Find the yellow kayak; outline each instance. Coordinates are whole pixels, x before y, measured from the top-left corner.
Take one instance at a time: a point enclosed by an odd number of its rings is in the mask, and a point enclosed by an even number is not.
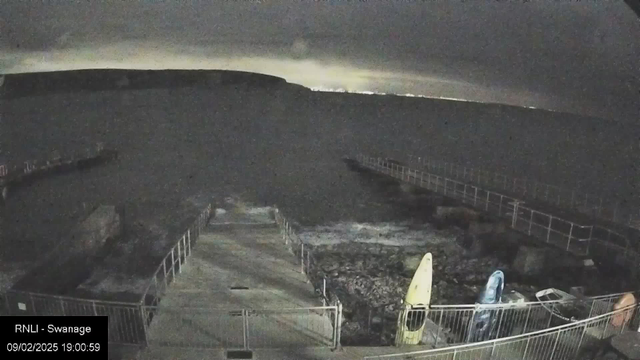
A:
[[[397,331],[395,340],[396,346],[407,345],[417,345],[421,340],[426,322],[428,309],[430,305],[433,273],[432,272],[432,253],[427,253],[423,258],[414,275],[403,303],[403,307],[399,313]]]

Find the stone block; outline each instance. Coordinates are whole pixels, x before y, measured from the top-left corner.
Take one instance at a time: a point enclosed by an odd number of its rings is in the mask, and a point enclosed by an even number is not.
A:
[[[540,248],[525,246],[520,246],[516,256],[512,264],[512,269],[523,275],[540,275],[544,270],[546,262],[545,252],[546,254],[545,248]]]

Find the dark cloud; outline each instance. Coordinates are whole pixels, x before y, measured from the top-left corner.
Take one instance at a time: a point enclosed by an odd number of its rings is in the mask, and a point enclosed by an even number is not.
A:
[[[327,64],[349,64],[347,68],[367,70],[369,79],[365,85],[385,90],[385,77],[372,81],[376,73],[394,73],[469,84],[468,89],[481,89],[474,100],[517,101],[519,105],[549,108],[624,120],[633,120],[640,111],[640,65],[640,24],[632,10],[620,1],[521,1],[434,1],[236,1],[174,1],[142,2],[100,1],[32,2],[4,0],[0,25],[0,71],[11,72],[53,68],[74,67],[72,59],[89,59],[99,68],[107,55],[89,57],[92,49],[109,46],[109,65],[114,66],[119,59],[131,66],[131,58],[142,61],[131,49],[149,47],[165,51],[164,55],[154,55],[153,63],[159,67],[189,66],[186,60],[175,61],[171,54],[193,54],[220,59],[238,56],[294,61],[314,60]],[[398,76],[387,91],[433,93],[432,82],[402,86],[404,76]],[[459,87],[442,88],[442,97],[474,97],[474,90],[464,90]],[[194,66],[208,67],[200,57]],[[274,75],[290,78],[284,69]],[[334,79],[326,79],[325,83],[335,83]]]

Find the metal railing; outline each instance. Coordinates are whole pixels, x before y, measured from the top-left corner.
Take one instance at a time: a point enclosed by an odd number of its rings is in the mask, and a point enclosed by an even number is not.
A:
[[[337,348],[339,343],[339,305],[332,306],[283,309],[226,309],[202,308],[144,307],[148,317],[153,316],[156,325],[149,330],[149,345],[185,348],[199,348],[204,349],[213,348],[246,349],[306,347],[328,347]]]
[[[407,360],[419,359],[450,360],[476,359],[483,360],[495,359],[524,360],[551,359],[555,360],[566,359],[575,359],[583,353],[585,347],[592,345],[602,339],[621,333],[626,330],[634,330],[638,328],[638,322],[640,318],[637,313],[640,305],[634,305],[629,307],[613,311],[586,319],[530,333],[445,348],[374,356],[365,356],[364,360],[402,359]]]
[[[339,310],[337,313],[337,319],[335,322],[337,328],[335,330],[337,335],[336,346],[340,346],[340,341],[342,321],[342,304],[337,295],[335,290],[331,288],[331,282],[324,274],[317,270],[316,264],[318,264],[313,255],[311,246],[303,242],[297,235],[291,224],[282,214],[278,208],[274,205],[275,220],[282,233],[283,240],[291,253],[299,260],[301,273],[305,274],[314,287],[316,293],[320,295],[324,306],[337,306]]]
[[[178,240],[163,259],[157,268],[149,282],[141,298],[140,302],[142,305],[157,306],[171,283],[175,280],[176,274],[181,273],[183,267],[186,263],[189,256],[190,256],[202,229],[206,226],[210,218],[212,210],[212,206],[210,203],[200,214],[196,220]]]
[[[142,344],[146,343],[145,329],[143,317],[144,313],[140,304],[134,303],[81,299],[68,297],[8,290],[3,294],[8,315],[49,316],[108,316],[109,320],[108,339],[109,343],[126,344]]]
[[[367,324],[361,325],[371,338],[379,337],[384,340],[384,333],[395,333],[398,319],[401,311],[409,311],[407,328],[418,328],[420,323],[426,318],[425,334],[422,339],[424,344],[437,348],[450,346],[483,340],[494,339],[528,333],[548,328],[559,324],[563,321],[551,314],[551,310],[571,306],[580,311],[580,316],[591,317],[603,314],[612,310],[613,306],[625,293],[618,293],[572,300],[557,300],[553,301],[487,305],[478,304],[448,305],[432,305],[426,310],[410,310],[400,309],[392,311],[387,311],[385,306],[369,309],[369,318],[386,319],[381,325],[372,325],[370,319]],[[472,319],[482,316],[492,320],[492,326],[482,333],[475,333],[472,328]]]
[[[412,156],[408,156],[411,163],[418,164],[429,170],[464,181],[506,191],[515,195],[522,199],[529,199],[572,211],[576,211],[599,219],[613,222],[615,220],[602,216],[607,213],[607,202],[598,197],[583,193],[578,190],[568,190],[559,187],[532,181],[525,178],[512,178],[503,174],[466,167],[450,163]],[[590,245],[595,251],[590,252],[606,257],[608,261],[618,264],[635,271],[640,270],[640,239],[631,240],[626,236],[617,231],[596,222],[590,235]],[[601,209],[594,213],[584,210],[589,208]],[[626,226],[632,225],[622,224]]]
[[[300,271],[307,276],[315,288],[317,293],[322,296],[323,305],[341,303],[334,291],[328,287],[329,279],[323,275],[320,279],[315,272],[317,262],[312,253],[312,246],[304,243],[298,236],[288,220],[284,217],[279,209],[275,206],[275,214],[276,222],[282,232],[283,240],[291,253],[293,253],[300,263]]]
[[[23,175],[27,175],[39,169],[45,169],[61,165],[68,164],[81,159],[93,158],[100,155],[105,150],[103,142],[96,142],[92,147],[87,147],[82,151],[68,155],[62,156],[59,151],[52,151],[48,159],[42,160],[33,159],[15,163],[6,163],[0,164],[0,180],[4,181],[8,178]]]
[[[409,161],[413,164],[419,164],[432,173],[436,173],[456,179],[481,185],[491,189],[508,191],[517,194],[521,197],[546,202],[555,206],[579,212],[598,219],[621,224],[627,226],[640,229],[640,209],[624,207],[620,200],[611,200],[576,189],[568,189],[535,181],[525,178],[516,178],[495,172],[482,170],[428,158],[409,155]]]
[[[581,255],[588,255],[593,227],[580,225],[551,214],[545,213],[522,205],[522,200],[484,189],[444,177],[412,169],[392,162],[388,162],[380,158],[375,158],[359,155],[357,160],[366,167],[415,185],[459,200],[463,203],[475,207],[499,218],[508,219],[512,228],[528,235],[532,235],[545,242],[568,251]]]
[[[159,268],[164,268],[163,264],[167,265],[167,259],[172,259],[167,268],[166,276],[157,281],[158,270],[154,275],[146,289],[140,301],[132,303],[95,300],[34,293],[23,291],[9,290],[4,293],[4,300],[7,313],[11,315],[30,315],[34,316],[53,315],[71,316],[76,315],[92,315],[96,316],[109,315],[109,342],[120,344],[146,344],[148,327],[151,320],[150,312],[143,309],[146,300],[155,305],[160,301],[160,297],[174,278],[176,271],[180,272],[201,230],[206,224],[211,212],[211,205],[209,204],[194,223],[180,239],[165,258]],[[162,283],[165,287],[157,286]],[[170,254],[176,254],[173,258]]]

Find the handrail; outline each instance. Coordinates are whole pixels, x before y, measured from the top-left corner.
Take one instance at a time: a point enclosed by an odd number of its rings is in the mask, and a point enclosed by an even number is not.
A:
[[[136,306],[139,304],[135,302],[114,301],[97,299],[78,298],[66,296],[62,296],[56,295],[25,291],[17,291],[9,289],[5,293],[25,294],[24,295],[34,296],[73,302],[94,302],[102,304],[114,305],[123,306]]]
[[[509,190],[515,193],[526,193],[533,194],[533,198],[537,200],[544,200],[553,199],[553,204],[560,206],[568,205],[567,208],[603,220],[635,228],[639,225],[635,223],[640,221],[640,211],[635,215],[627,208],[628,219],[622,218],[621,212],[622,208],[620,199],[610,203],[601,196],[590,194],[579,189],[569,189],[532,180],[523,177],[519,178],[509,176],[496,172],[486,171],[424,157],[420,157],[409,154],[409,162],[416,161],[431,170],[441,169],[444,174],[448,174],[459,179],[461,174],[464,180],[477,181],[478,183],[489,182],[495,185],[498,181],[504,190]],[[544,193],[544,197],[538,196],[539,192]]]
[[[559,240],[562,246],[554,245],[579,254],[588,253],[588,244],[593,231],[593,226],[581,225],[554,215],[545,213],[523,205],[521,200],[444,177],[416,170],[400,165],[388,162],[380,158],[376,159],[362,155],[358,155],[358,159],[364,166],[428,189],[438,192],[443,192],[445,196],[452,196],[461,199],[463,203],[477,207],[482,205],[482,211],[496,210],[500,218],[511,217],[511,228],[530,235],[536,232],[543,232],[547,243],[552,243]],[[544,218],[544,223],[539,223],[533,220],[541,217]],[[521,211],[528,212],[526,217],[519,216]],[[579,229],[582,233],[582,237],[577,236]],[[479,198],[478,193],[484,195]],[[520,224],[525,225],[523,230]]]
[[[149,280],[149,282],[144,291],[139,302],[142,306],[146,304],[146,298],[152,285],[157,285],[157,277],[161,269],[166,268],[166,261],[176,253],[176,248],[178,253],[180,268],[182,265],[181,259],[184,254],[185,262],[187,256],[190,255],[192,234],[194,238],[198,236],[201,229],[207,222],[211,215],[213,205],[209,204],[199,215],[192,225],[183,233],[175,244],[164,257]],[[175,259],[172,260],[171,271],[175,265]],[[182,248],[182,255],[180,244],[184,244]],[[156,294],[155,299],[159,298]],[[190,241],[186,244],[187,239]],[[188,248],[189,254],[186,253]]]
[[[429,309],[441,309],[445,310],[454,309],[498,309],[518,307],[523,307],[535,305],[560,304],[570,303],[583,300],[600,300],[610,298],[618,297],[628,293],[638,293],[634,291],[629,292],[623,292],[608,294],[593,296],[586,296],[582,298],[570,299],[547,300],[545,301],[532,301],[516,303],[479,304],[459,304],[431,305]]]
[[[364,356],[364,360],[378,359],[400,357],[441,353],[446,351],[461,350],[472,348],[480,348],[486,345],[490,345],[500,343],[506,343],[534,337],[548,333],[556,333],[566,329],[579,327],[590,323],[594,323],[598,321],[621,313],[640,309],[640,304],[635,304],[612,311],[611,312],[566,324],[529,333],[517,335],[479,342],[458,345],[451,347],[416,351],[410,352],[391,354],[378,355],[374,356]]]

